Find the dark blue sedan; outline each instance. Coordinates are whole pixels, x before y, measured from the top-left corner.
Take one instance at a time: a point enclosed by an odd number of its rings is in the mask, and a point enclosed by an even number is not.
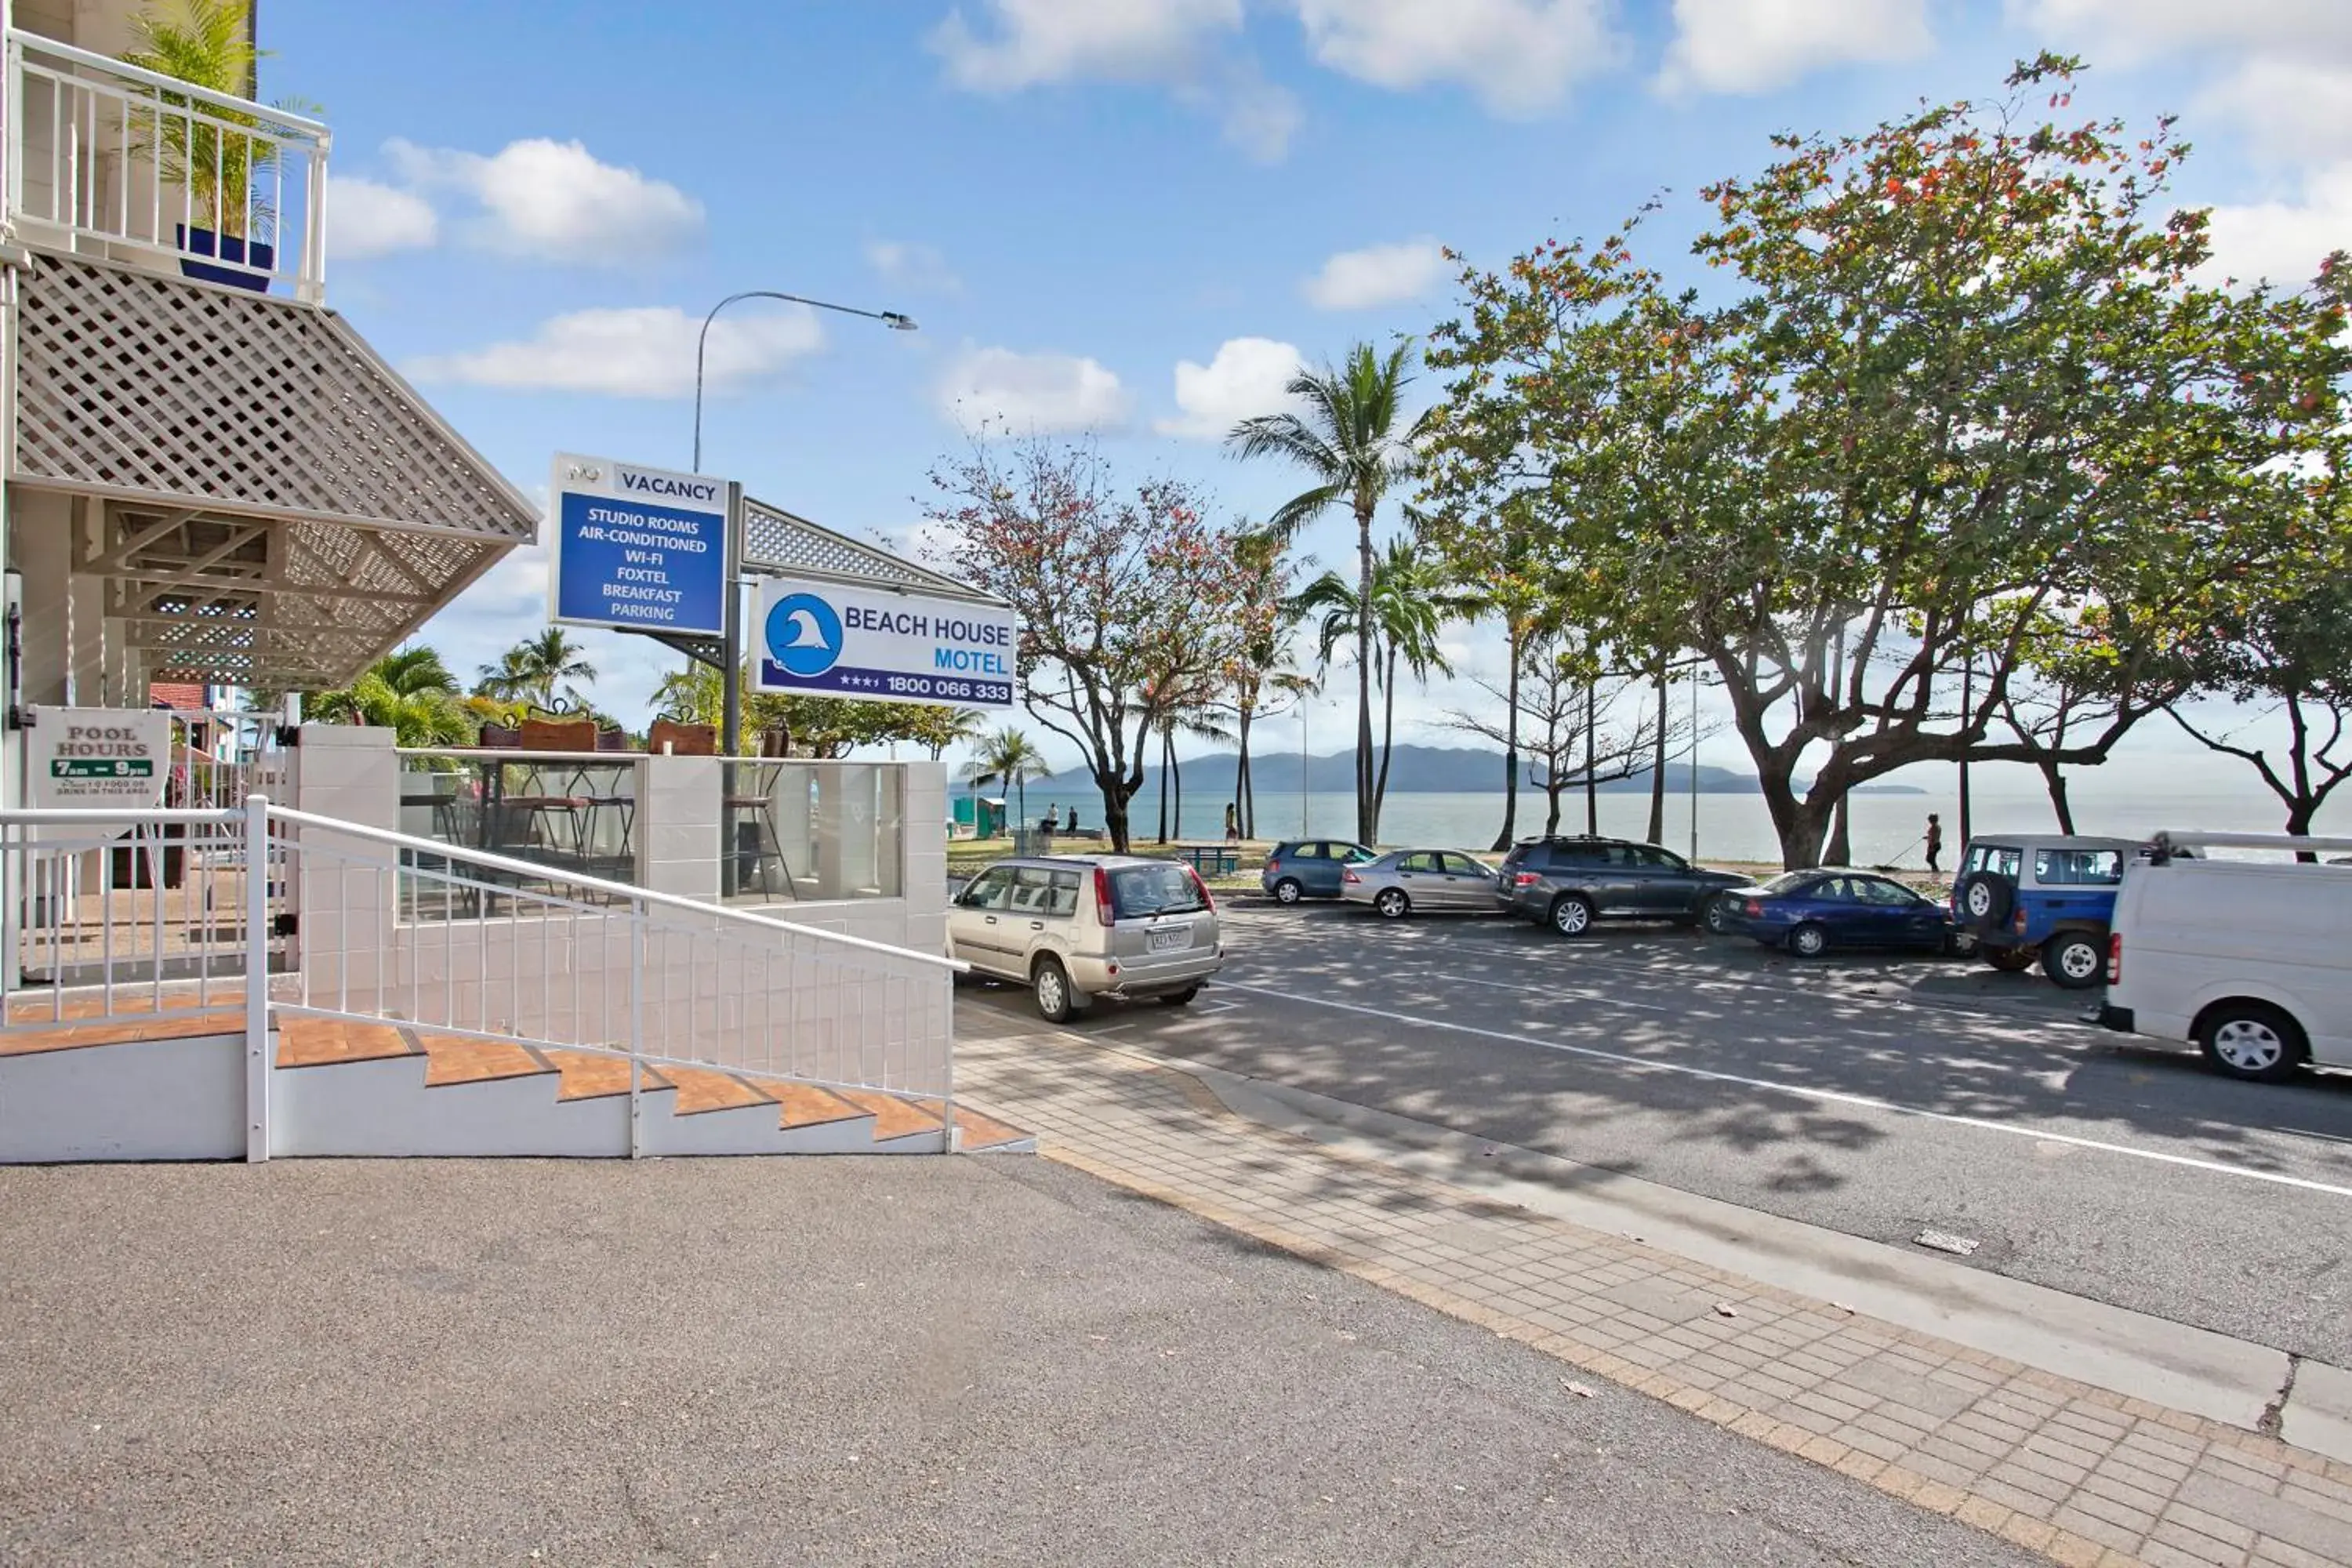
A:
[[[1941,952],[1953,949],[1955,926],[1948,908],[1885,877],[1833,868],[1789,872],[1756,887],[1731,889],[1721,897],[1722,928],[1811,959],[1835,948],[1908,948]]]

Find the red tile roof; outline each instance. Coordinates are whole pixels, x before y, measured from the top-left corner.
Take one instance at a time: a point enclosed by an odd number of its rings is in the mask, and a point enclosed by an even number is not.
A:
[[[170,682],[150,682],[149,692],[151,705],[167,707],[174,710],[201,711],[208,709],[207,688],[202,684]]]

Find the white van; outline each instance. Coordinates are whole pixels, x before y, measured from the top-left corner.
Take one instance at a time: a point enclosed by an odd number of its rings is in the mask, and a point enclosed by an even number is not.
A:
[[[2207,858],[2206,849],[2341,854],[2352,850],[2352,839],[2243,834],[2158,834],[2151,856],[2126,868],[2112,921],[2105,1001],[2096,1016],[2109,1029],[2197,1044],[2213,1068],[2235,1078],[2278,1082],[2306,1064],[2352,1067],[2352,864]]]

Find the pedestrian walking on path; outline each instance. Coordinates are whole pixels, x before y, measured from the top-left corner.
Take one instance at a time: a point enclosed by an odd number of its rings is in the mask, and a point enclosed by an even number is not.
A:
[[[1937,814],[1930,813],[1927,817],[1927,824],[1925,838],[1925,851],[1927,868],[1931,873],[1940,875],[1939,858],[1944,837]]]

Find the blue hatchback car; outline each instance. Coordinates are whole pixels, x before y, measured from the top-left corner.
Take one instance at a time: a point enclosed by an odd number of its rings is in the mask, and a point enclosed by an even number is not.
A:
[[[1890,879],[1840,868],[1788,872],[1757,887],[1733,889],[1722,896],[1723,923],[1728,930],[1808,958],[1843,947],[1904,948],[1942,952],[1954,947],[1955,923],[1948,908]]]
[[[1346,840],[1283,841],[1271,848],[1261,874],[1261,889],[1281,904],[1296,904],[1305,898],[1339,900],[1343,889],[1343,874],[1348,867],[1367,863],[1377,858],[1374,852],[1360,845]]]

